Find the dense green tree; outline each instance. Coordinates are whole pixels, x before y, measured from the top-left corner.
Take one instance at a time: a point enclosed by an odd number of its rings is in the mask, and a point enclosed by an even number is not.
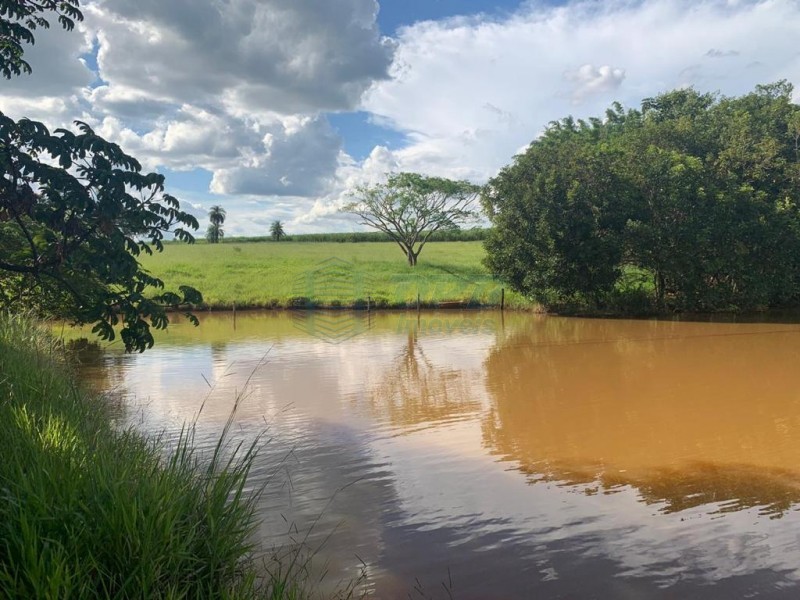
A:
[[[791,87],[784,83],[760,86],[752,93],[739,98],[716,99],[687,89],[667,94],[669,111],[665,117],[661,99],[645,100],[641,126],[626,136],[631,176],[640,195],[639,208],[644,208],[631,222],[630,255],[634,262],[654,272],[658,304],[663,308],[698,310],[776,306],[787,303],[796,295],[795,282],[797,243],[791,224],[797,217],[796,209],[786,210],[785,201],[797,195],[787,176],[796,158],[792,156],[788,131],[789,117],[797,110],[791,103]]]
[[[615,210],[614,200],[620,201],[626,193],[626,182],[616,174],[619,154],[609,142],[607,134],[599,123],[578,123],[568,119],[551,125],[542,137],[490,182],[484,191],[483,202],[495,225],[485,243],[488,252],[487,265],[519,290],[545,303],[586,299],[597,305],[602,304],[602,296],[611,289],[619,276],[625,220]]]
[[[206,238],[210,243],[219,243],[224,236],[224,231],[222,228],[226,218],[226,213],[225,209],[218,205],[213,205],[209,211],[209,217],[210,223],[207,229]]]
[[[77,132],[58,128],[52,133],[43,124],[26,119],[15,121],[0,112],[0,308],[25,309],[83,324],[94,324],[93,331],[105,339],[114,339],[117,325],[126,350],[143,350],[153,345],[151,327],[164,328],[168,323],[166,308],[200,303],[203,299],[196,290],[182,285],[177,292],[163,291],[163,282],[143,269],[137,259],[141,252],[161,251],[164,236],[171,233],[177,240],[194,241],[189,231],[199,226],[193,216],[181,211],[177,200],[164,192],[164,177],[156,173],[143,173],[138,162],[118,147],[96,135],[88,125],[76,121]],[[0,0],[0,70],[6,78],[32,70],[23,57],[23,43],[33,43],[33,29],[48,27],[47,14],[56,15],[63,28],[72,29],[75,21],[82,19],[77,0]]]
[[[279,242],[286,234],[283,225],[280,220],[276,220],[271,224],[270,229],[270,233],[273,240]]]
[[[608,111],[605,120],[593,119],[588,123],[568,119],[552,124],[544,134],[488,184],[483,200],[495,227],[486,242],[488,266],[522,292],[550,304],[573,302],[602,306],[615,298],[627,272],[644,272],[652,278],[654,305],[660,309],[689,310],[743,309],[786,305],[800,299],[800,214],[798,210],[798,184],[800,177],[800,110],[791,100],[791,85],[780,81],[738,98],[721,98],[689,89],[672,91],[643,101],[641,109],[624,111],[618,104]]]
[[[410,266],[415,266],[420,253],[433,234],[439,231],[455,230],[477,216],[472,206],[481,188],[466,181],[454,181],[437,177],[429,177],[414,173],[396,173],[388,176],[386,183],[370,186],[358,186],[353,193],[353,201],[344,207],[343,211],[358,215],[362,223],[385,233],[401,248]]]

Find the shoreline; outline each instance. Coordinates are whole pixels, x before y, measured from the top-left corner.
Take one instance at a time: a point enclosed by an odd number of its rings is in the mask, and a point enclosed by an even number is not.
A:
[[[263,304],[217,304],[191,308],[168,307],[167,312],[172,314],[190,312],[199,315],[211,313],[264,312],[351,312],[356,313],[371,312],[392,313],[426,311],[496,311],[568,318],[595,319],[671,320],[680,321],[727,321],[760,322],[764,320],[774,320],[784,317],[792,321],[800,322],[800,306],[743,311],[683,312],[664,312],[630,313],[607,311],[577,311],[550,309],[534,303],[527,305],[512,304],[502,307],[498,304],[486,304],[462,302],[420,302],[419,306],[412,304],[372,304],[368,307],[366,302],[347,305],[312,302],[294,306]]]

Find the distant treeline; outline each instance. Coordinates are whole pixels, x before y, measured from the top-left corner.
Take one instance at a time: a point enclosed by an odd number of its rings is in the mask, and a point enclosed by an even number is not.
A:
[[[298,234],[285,236],[281,241],[277,242],[270,236],[253,236],[225,238],[223,243],[236,243],[267,242],[283,243],[288,241],[295,242],[326,242],[349,243],[374,242],[389,242],[393,240],[383,232],[342,232],[340,233]],[[488,236],[488,230],[481,228],[434,232],[429,241],[444,242],[458,241],[462,242],[473,241],[483,241]]]
[[[625,110],[617,103],[602,117],[586,121],[567,118],[555,123],[487,185],[484,202],[494,226],[486,242],[489,268],[517,290],[549,306],[574,306],[623,312],[643,310],[676,311],[752,310],[800,304],[800,107],[792,101],[792,87],[787,81],[757,87],[753,93],[731,99],[684,88],[644,100],[640,109]]]

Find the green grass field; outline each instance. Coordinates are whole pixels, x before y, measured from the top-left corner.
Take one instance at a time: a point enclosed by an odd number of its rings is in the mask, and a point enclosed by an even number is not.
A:
[[[164,280],[168,289],[187,284],[202,291],[206,305],[214,308],[279,308],[313,306],[362,307],[369,300],[376,308],[398,308],[416,306],[418,295],[423,306],[433,307],[450,303],[464,303],[473,306],[499,306],[503,284],[493,279],[482,263],[484,250],[481,242],[431,242],[426,245],[415,268],[409,267],[400,249],[391,242],[351,243],[330,242],[314,243],[285,242],[238,243],[233,239],[221,244],[167,244],[163,253],[140,259],[147,270]],[[519,308],[532,306],[526,299],[506,290],[506,306]]]

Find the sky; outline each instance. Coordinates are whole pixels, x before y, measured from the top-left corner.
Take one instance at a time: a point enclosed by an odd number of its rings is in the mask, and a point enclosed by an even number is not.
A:
[[[268,235],[270,222],[281,219],[288,233],[362,230],[354,217],[340,212],[356,186],[376,184],[389,172],[410,171],[484,184],[543,131],[549,122],[566,117],[602,116],[612,101],[636,108],[643,99],[681,86],[733,96],[749,92],[758,84],[785,79],[800,86],[800,1],[796,0],[174,0],[95,0],[81,2],[85,19],[75,31],[37,30],[35,45],[25,51],[34,74],[0,82],[0,110],[13,118],[32,117],[55,129],[80,119],[139,159],[145,168],[166,174],[168,190],[206,227],[209,207],[219,205],[227,209],[226,235]]]

